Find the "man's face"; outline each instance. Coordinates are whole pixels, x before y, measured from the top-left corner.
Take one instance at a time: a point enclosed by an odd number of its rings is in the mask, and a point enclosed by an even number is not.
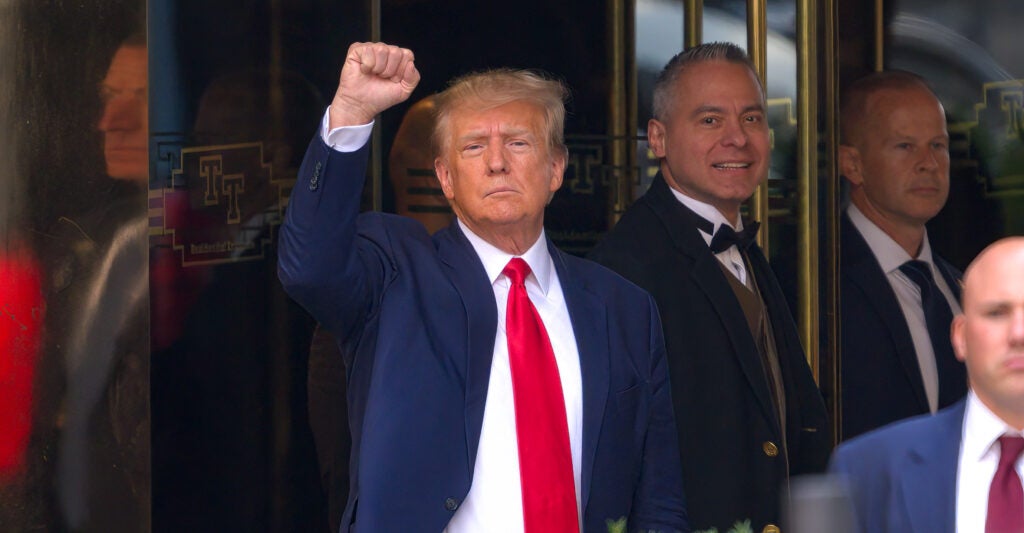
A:
[[[549,146],[542,110],[538,105],[525,101],[514,101],[500,106],[481,111],[465,106],[456,109],[450,114],[448,146],[435,162],[435,169],[443,191],[457,216],[475,233],[486,239],[488,235],[505,235],[526,228],[539,233],[543,223],[543,210],[553,194],[561,186],[565,164],[565,156],[553,154]]]
[[[148,177],[147,51],[144,47],[129,47],[119,48],[111,62],[106,76],[101,85],[101,96],[104,102],[102,115],[97,127],[104,135],[104,153],[108,176],[120,179],[147,181]]]
[[[1024,238],[1016,238],[1000,243],[991,248],[969,268],[964,290],[963,313],[953,321],[952,342],[958,358],[966,363],[972,389],[989,408],[1003,419],[1019,428],[1024,428]]]
[[[886,89],[869,98],[863,128],[857,135],[854,146],[844,146],[841,150],[843,173],[852,184],[851,197],[860,210],[883,229],[891,225],[920,228],[941,210],[948,196],[950,162],[948,149],[949,139],[942,105],[924,88]]]
[[[656,157],[662,158],[661,169],[670,186],[696,199],[714,206],[732,221],[737,217],[740,205],[751,196],[760,182],[766,178],[770,160],[769,133],[762,94],[754,74],[744,65],[721,61],[710,61],[687,66],[676,80],[666,121],[650,120],[648,129],[649,143]]]

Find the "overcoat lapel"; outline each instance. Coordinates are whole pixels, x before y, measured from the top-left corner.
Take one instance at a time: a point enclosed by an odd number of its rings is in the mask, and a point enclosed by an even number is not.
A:
[[[959,450],[966,402],[962,401],[954,407],[936,414],[934,421],[939,425],[935,435],[924,435],[909,447],[900,482],[902,495],[912,532],[931,533],[953,533],[955,528],[956,484]]]
[[[448,277],[461,297],[464,307],[468,334],[465,350],[467,354],[465,384],[466,389],[465,420],[467,447],[469,451],[468,470],[473,471],[478,446],[487,394],[496,333],[497,310],[493,291],[482,263],[455,220],[436,237],[439,257],[447,270]]]
[[[672,194],[660,173],[652,183],[649,193],[644,197],[665,226],[677,250],[688,257],[694,263],[690,273],[694,284],[705,293],[726,332],[738,362],[767,420],[771,420],[777,431],[782,432],[770,395],[763,365],[756,345],[747,325],[747,320],[722,270],[719,262],[699,233],[694,219],[697,215],[680,203]]]
[[[896,348],[900,363],[907,376],[919,405],[924,411],[928,411],[929,407],[912,338],[898,301],[884,273],[864,239],[844,214],[842,220],[842,233],[841,240],[843,248],[841,253],[845,256],[841,275],[860,287],[867,301],[881,318]]]
[[[570,270],[563,254],[549,240],[548,245],[564,295],[578,348],[582,380],[583,422],[581,485],[582,509],[586,509],[593,480],[593,470],[598,440],[602,428],[610,380],[610,357],[606,306],[603,300],[587,287],[587,281],[578,274]]]

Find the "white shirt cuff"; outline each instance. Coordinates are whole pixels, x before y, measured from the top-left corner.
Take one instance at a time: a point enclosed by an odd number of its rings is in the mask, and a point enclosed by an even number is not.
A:
[[[323,141],[334,150],[341,152],[353,152],[358,150],[367,144],[371,136],[374,123],[373,121],[365,125],[347,126],[329,129],[329,107],[323,117],[321,125],[321,136]]]

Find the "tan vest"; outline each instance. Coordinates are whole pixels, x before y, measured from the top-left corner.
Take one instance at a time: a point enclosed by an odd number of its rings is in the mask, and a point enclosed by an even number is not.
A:
[[[749,329],[761,356],[762,367],[780,426],[783,456],[788,458],[786,443],[786,400],[778,354],[770,320],[751,267],[744,254],[744,260],[751,288],[744,285],[730,269],[717,260],[744,313]]]

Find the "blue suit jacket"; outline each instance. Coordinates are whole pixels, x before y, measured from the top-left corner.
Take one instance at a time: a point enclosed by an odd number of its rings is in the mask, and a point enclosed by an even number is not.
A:
[[[956,481],[963,420],[966,402],[962,400],[933,416],[926,415],[899,422],[866,434],[840,445],[835,452],[830,469],[844,478],[850,493],[859,531],[866,533],[951,533],[955,532]]]
[[[843,402],[842,435],[846,439],[895,421],[930,412],[911,335],[898,300],[885,274],[863,237],[845,214],[841,221],[841,288],[842,348],[841,369]],[[939,365],[940,382],[955,384],[939,391],[939,409],[947,407],[963,398],[967,391],[965,366],[954,363],[947,373],[944,366]],[[934,260],[946,283],[959,300],[960,272],[936,255]]]
[[[431,238],[417,221],[376,212],[357,216],[368,149],[349,154],[332,151],[317,136],[306,153],[281,234],[279,274],[287,291],[338,337],[348,372],[349,421],[353,439],[350,494],[340,530],[381,532],[442,531],[470,489],[481,428],[495,339],[497,310],[493,292],[479,258],[456,223]],[[660,321],[652,299],[645,292],[596,264],[562,253],[548,244],[563,290],[579,351],[583,388],[582,503],[584,531],[605,532],[607,519],[629,518],[630,529],[688,530],[680,474],[677,442]]]

